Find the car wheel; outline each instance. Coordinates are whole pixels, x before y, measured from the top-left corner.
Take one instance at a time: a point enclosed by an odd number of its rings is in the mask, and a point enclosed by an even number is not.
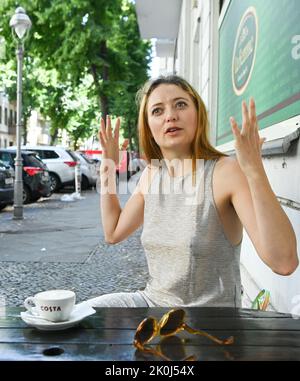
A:
[[[83,175],[82,174],[81,181],[81,189],[83,190],[87,190],[89,187],[89,182],[87,177]]]
[[[51,186],[50,185],[51,192],[55,192],[55,191],[59,190],[60,186],[60,181],[57,175],[53,173],[50,173],[49,176],[50,176]]]
[[[27,204],[30,203],[31,199],[31,193],[29,188],[25,185],[23,185],[23,204]]]

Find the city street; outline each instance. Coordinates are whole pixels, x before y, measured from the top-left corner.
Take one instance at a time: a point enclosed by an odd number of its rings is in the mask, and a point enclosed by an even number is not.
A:
[[[67,193],[71,194],[74,190],[66,189],[52,195],[50,199],[45,198],[35,203],[24,206],[24,220],[12,220],[12,206],[0,213],[0,305],[22,306],[24,299],[28,296],[44,290],[65,288],[75,290],[77,297],[77,302],[110,292],[131,291],[145,287],[147,274],[145,256],[140,241],[141,228],[125,241],[115,245],[106,244],[103,237],[99,201],[100,196],[95,189],[82,192],[84,199],[71,202],[61,201],[61,197]],[[131,194],[119,196],[122,207]],[[137,181],[139,174],[133,176],[132,181]]]

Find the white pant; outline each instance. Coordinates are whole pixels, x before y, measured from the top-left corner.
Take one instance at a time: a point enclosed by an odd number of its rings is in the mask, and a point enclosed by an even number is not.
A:
[[[92,307],[150,307],[140,293],[136,292],[121,292],[117,293],[106,294],[101,296],[86,300],[85,303]]]

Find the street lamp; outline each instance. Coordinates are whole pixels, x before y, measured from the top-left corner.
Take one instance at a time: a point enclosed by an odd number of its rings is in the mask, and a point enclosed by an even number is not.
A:
[[[17,122],[16,126],[17,144],[17,149],[15,161],[15,172],[14,195],[14,219],[23,219],[23,189],[22,168],[21,145],[22,117],[22,68],[24,48],[23,43],[28,34],[28,32],[32,24],[24,9],[22,7],[18,7],[11,19],[9,24],[12,29],[13,36],[17,43],[17,48],[16,52],[17,60]]]

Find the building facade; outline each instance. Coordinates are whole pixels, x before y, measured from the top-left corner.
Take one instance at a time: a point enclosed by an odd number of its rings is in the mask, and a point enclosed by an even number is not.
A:
[[[16,145],[16,122],[17,118],[16,103],[9,101],[8,96],[4,92],[0,92],[0,148],[6,148]],[[45,119],[39,112],[34,110],[31,114],[30,118],[27,122],[27,129],[26,142],[24,142],[24,138],[22,136],[22,144],[39,145],[50,145],[50,121],[45,120]]]
[[[0,92],[0,148],[6,148],[16,144],[16,106],[14,103],[10,102],[7,96],[4,92]]]

